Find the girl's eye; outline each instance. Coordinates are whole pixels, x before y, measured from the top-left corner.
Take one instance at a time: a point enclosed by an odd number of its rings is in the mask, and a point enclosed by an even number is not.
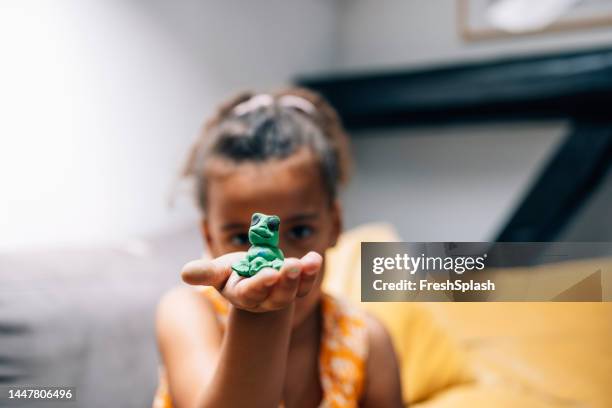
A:
[[[243,246],[249,244],[248,238],[248,234],[246,233],[239,233],[239,234],[232,235],[230,240],[232,245],[237,246]]]
[[[309,238],[313,234],[314,230],[310,227],[305,225],[298,225],[300,226],[296,226],[292,227],[289,231],[289,234],[292,239],[301,240]]]

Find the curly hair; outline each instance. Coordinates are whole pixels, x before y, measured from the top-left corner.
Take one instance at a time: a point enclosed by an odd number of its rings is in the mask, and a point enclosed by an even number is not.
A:
[[[348,182],[351,165],[349,139],[336,112],[324,98],[309,90],[301,88],[290,88],[270,93],[258,94],[251,92],[243,92],[220,105],[213,116],[206,121],[190,151],[181,176],[194,180],[197,204],[203,212],[207,206],[206,187],[210,172],[209,165],[213,158],[222,158],[237,164],[246,161],[262,162],[275,158],[286,158],[302,147],[309,147],[316,158],[323,181],[331,201],[337,196],[338,187]]]

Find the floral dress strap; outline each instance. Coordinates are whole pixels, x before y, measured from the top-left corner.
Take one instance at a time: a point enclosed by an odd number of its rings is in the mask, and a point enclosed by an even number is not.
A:
[[[321,384],[323,391],[323,399],[320,407],[357,407],[364,391],[367,355],[368,351],[368,336],[365,317],[359,310],[345,302],[328,295],[324,294],[322,298],[323,330],[319,364]]]

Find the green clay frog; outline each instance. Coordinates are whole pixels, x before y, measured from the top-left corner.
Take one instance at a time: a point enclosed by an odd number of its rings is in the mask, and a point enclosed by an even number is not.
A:
[[[253,213],[248,234],[249,241],[252,245],[248,250],[246,258],[232,265],[232,269],[245,278],[253,276],[265,267],[271,267],[279,271],[283,264],[284,256],[282,252],[278,247],[280,218],[274,215],[267,215],[259,213]]]

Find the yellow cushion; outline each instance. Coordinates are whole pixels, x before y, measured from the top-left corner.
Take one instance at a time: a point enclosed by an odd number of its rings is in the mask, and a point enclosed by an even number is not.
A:
[[[398,356],[402,380],[402,391],[405,402],[410,403],[423,400],[446,388],[471,381],[472,377],[465,354],[450,337],[436,324],[431,313],[419,303],[364,303],[360,306],[378,318],[387,328],[391,336]],[[398,237],[393,228],[385,224],[369,224],[344,233],[336,246],[326,254],[326,269],[323,287],[327,292],[350,300],[356,303],[360,303],[360,246],[362,241],[397,241]]]
[[[558,406],[612,407],[612,393],[610,387],[612,376],[612,303],[447,303],[427,304],[428,308],[455,339],[463,345],[479,383],[505,387],[512,390],[520,389],[524,393],[545,401],[556,401]]]
[[[552,398],[531,394],[520,388],[513,388],[502,386],[486,385],[488,386],[468,385],[466,386],[459,386],[442,392],[427,401],[413,405],[414,408],[455,408],[459,407],[474,408],[515,408],[519,407],[524,408],[556,408],[575,405],[565,405],[563,401]]]
[[[362,307],[376,316],[386,325],[392,337],[400,362],[404,400],[421,408],[480,407],[522,407],[545,408],[563,406],[612,407],[612,393],[610,387],[612,376],[612,303],[517,303],[361,303]],[[399,241],[391,226],[383,224],[371,224],[344,233],[337,245],[326,254],[326,274],[323,288],[333,294],[360,302],[360,242],[365,241]],[[553,274],[572,276],[576,270],[612,270],[612,260],[586,260],[553,265]],[[610,279],[607,275],[603,281],[603,291],[610,291]],[[530,272],[516,267],[514,274]]]

